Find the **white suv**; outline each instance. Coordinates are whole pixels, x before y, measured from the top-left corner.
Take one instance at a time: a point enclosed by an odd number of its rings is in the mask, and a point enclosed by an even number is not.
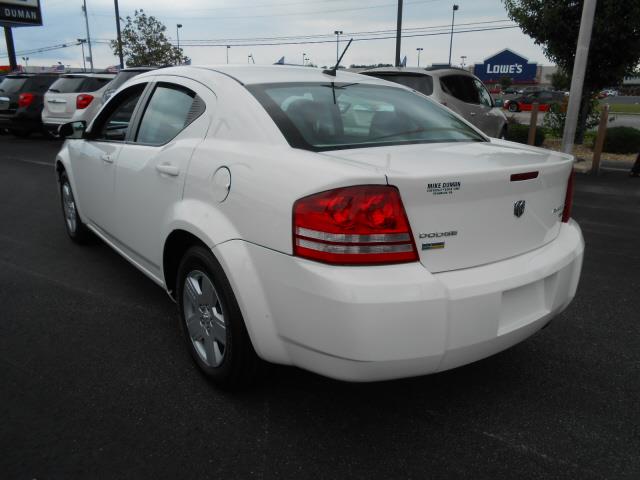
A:
[[[45,131],[55,135],[60,125],[75,121],[91,121],[100,108],[102,103],[101,99],[108,85],[114,78],[116,74],[106,74],[85,73],[81,74],[69,74],[63,75],[51,85],[44,98],[44,105],[42,113],[42,120]]]
[[[479,78],[464,69],[447,67],[418,68],[396,67],[382,67],[365,71],[361,73],[404,85],[432,98],[451,109],[491,137],[505,138],[508,124],[506,116],[501,108],[497,107],[490,93]]]
[[[68,138],[56,160],[65,225],[70,238],[80,243],[92,232],[169,293],[176,302],[187,348],[200,368],[219,383],[234,384],[250,377],[258,359],[298,366],[335,378],[356,381],[390,379],[445,370],[486,357],[524,340],[550,322],[575,296],[585,247],[579,227],[570,217],[573,156],[490,138],[436,102],[405,87],[366,76],[301,67],[227,65],[211,67],[181,66],[141,74],[120,87],[87,128],[79,122],[62,126],[59,132]]]

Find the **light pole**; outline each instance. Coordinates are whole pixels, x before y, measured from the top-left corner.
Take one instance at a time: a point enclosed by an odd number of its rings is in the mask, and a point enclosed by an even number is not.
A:
[[[305,61],[306,53],[303,52],[302,55],[302,66],[306,65],[305,64]]]
[[[117,38],[118,52],[120,68],[122,69],[124,68],[124,64],[122,48],[121,30],[120,26],[120,22],[119,7],[118,0],[114,0],[115,13],[116,19],[116,28]],[[84,58],[84,53],[83,56]],[[85,70],[86,72],[86,67]]]
[[[176,32],[177,44],[176,59],[176,63],[179,64],[179,58],[180,52],[179,54],[180,46],[180,41],[179,32],[182,27],[182,24],[176,24]]]
[[[176,27],[177,45],[178,50],[180,47],[180,43],[179,30],[184,26],[181,24],[177,24]]]
[[[229,50],[231,47],[232,46],[228,45],[226,47],[226,62],[228,65],[229,61]]]
[[[84,44],[88,41],[85,39],[79,39],[81,38],[77,39],[77,40],[81,46],[82,52],[83,67],[83,71],[86,72],[86,62],[84,48]]]
[[[461,68],[464,68],[466,63],[466,60],[467,56],[463,55],[459,58],[461,58]]]
[[[416,48],[416,49],[418,53],[418,60],[417,64],[419,68],[420,65],[420,55],[423,50],[423,48],[421,47],[420,47]]]
[[[337,38],[336,43],[336,64],[338,63],[339,55],[339,38],[342,33],[343,35],[343,31],[336,30],[334,33],[335,34]]]
[[[460,7],[456,4],[453,5],[452,14],[452,20],[451,29],[450,42],[449,63],[448,61],[450,67],[451,66],[452,46],[453,34],[455,18],[455,13],[459,8]]]
[[[82,10],[84,14],[85,18],[85,23],[87,35],[87,40],[89,51],[89,58],[91,70],[92,73],[94,69],[94,68],[92,52],[91,40],[89,28],[88,15],[86,4],[86,0],[83,0],[83,3]]]
[[[25,63],[25,68],[28,68],[28,65],[29,57],[22,57],[22,59]]]
[[[397,23],[396,40],[395,63],[394,65],[397,67],[401,66],[400,54],[401,50],[401,38],[402,28],[403,6],[403,0],[398,0]]]

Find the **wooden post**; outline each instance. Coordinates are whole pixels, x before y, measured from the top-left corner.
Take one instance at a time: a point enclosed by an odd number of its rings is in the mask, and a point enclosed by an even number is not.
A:
[[[605,103],[602,108],[599,126],[596,140],[594,148],[591,173],[593,175],[599,175],[601,154],[602,152],[607,131],[608,118],[610,105]]]
[[[535,137],[537,126],[537,122],[539,106],[539,102],[534,102],[532,105],[531,115],[530,120],[530,124],[528,140],[528,145],[535,145]]]

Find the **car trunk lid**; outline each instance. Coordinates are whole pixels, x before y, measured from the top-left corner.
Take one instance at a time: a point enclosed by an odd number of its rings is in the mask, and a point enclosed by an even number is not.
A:
[[[399,188],[423,265],[432,273],[472,267],[505,259],[533,250],[553,240],[559,232],[568,178],[572,168],[573,158],[567,155],[495,140],[491,142],[426,144],[333,151],[322,154],[350,162],[356,162],[378,167],[387,177],[389,184]]]

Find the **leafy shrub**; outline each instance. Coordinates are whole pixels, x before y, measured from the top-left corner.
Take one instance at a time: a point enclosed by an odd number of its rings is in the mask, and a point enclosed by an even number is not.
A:
[[[528,143],[529,129],[529,125],[522,125],[514,123],[510,123],[508,127],[506,138],[508,140],[520,143],[526,144]],[[545,134],[543,128],[537,128],[535,136],[535,146],[541,146],[544,142],[545,138]]]
[[[546,114],[543,121],[543,125],[551,137],[558,138],[562,138],[565,124],[568,105],[568,96],[561,102],[552,103],[549,110]],[[600,117],[598,103],[597,99],[593,99],[590,104],[586,124],[586,132],[599,124]]]
[[[619,127],[608,128],[604,144],[603,151],[610,153],[636,153],[640,152],[640,130],[630,127],[619,126]]]

